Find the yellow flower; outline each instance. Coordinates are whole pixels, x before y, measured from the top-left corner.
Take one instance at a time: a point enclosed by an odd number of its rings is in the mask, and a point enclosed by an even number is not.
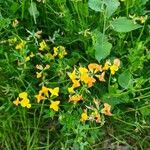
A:
[[[40,46],[39,50],[43,51],[44,50],[48,50],[49,48],[44,40],[43,41],[39,43],[39,47]]]
[[[58,57],[61,59],[64,58],[65,54],[66,56],[67,54],[65,47],[61,46],[58,47],[59,51]]]
[[[72,81],[75,80],[76,80],[77,76],[76,78],[76,73],[75,68],[72,73],[68,73],[69,77]]]
[[[88,82],[87,83],[89,88],[93,86],[93,85],[96,81],[93,77],[89,77],[88,80]]]
[[[26,99],[27,99],[28,94],[26,93],[28,92],[23,92],[19,94],[19,98]]]
[[[44,95],[48,97],[48,93],[50,89],[44,86],[42,86],[42,88],[39,92],[40,95],[44,94]]]
[[[73,84],[73,88],[76,88],[80,86],[80,82],[77,80],[72,80]]]
[[[20,103],[22,107],[32,108],[31,107],[31,106],[30,102],[28,98],[23,98],[25,99],[22,99]]]
[[[38,103],[42,100],[44,100],[46,98],[43,96],[39,93],[39,94],[34,96],[36,97]]]
[[[109,103],[104,103],[104,108],[100,111],[103,113],[108,116],[111,116],[113,114],[109,111],[111,110],[111,105],[107,104]]]
[[[14,101],[13,102],[17,107],[20,103],[19,98],[18,98]]]
[[[112,75],[114,75],[117,70],[118,72],[118,66],[114,64],[111,66],[110,65],[110,70]]]
[[[92,63],[88,65],[88,68],[90,71],[94,71],[95,73],[99,71],[101,72],[102,70],[102,65],[99,65],[95,63]]]
[[[33,52],[31,52],[29,56],[31,58],[33,58],[35,56]]]
[[[96,122],[99,123],[101,122],[101,118],[99,113],[96,109],[95,114],[94,112]]]
[[[26,62],[30,60],[30,57],[28,55],[25,59]]]
[[[144,24],[146,20],[144,16],[142,16],[138,19],[141,21],[141,24]]]
[[[65,47],[61,46],[57,46],[59,47],[55,47],[53,48],[54,52],[53,56],[56,57],[57,55],[60,59],[64,58],[65,55],[67,55],[67,53],[65,49]]]
[[[82,81],[86,83],[88,83],[88,81],[89,77],[87,73],[83,73],[85,74],[81,74],[80,79]]]
[[[54,96],[58,96],[59,91],[59,87],[57,87],[53,89],[49,88],[50,94],[51,92],[51,97]]]
[[[83,122],[86,122],[84,121],[88,120],[88,116],[86,112],[83,112],[81,115],[81,119],[79,119]]]
[[[41,78],[42,77],[42,73],[40,72],[36,72],[36,76],[37,78]]]
[[[82,100],[82,96],[80,95],[74,95],[69,97],[69,102],[72,102],[77,103],[77,102]]]
[[[82,81],[87,84],[88,84],[88,87],[92,87],[94,85],[92,84],[96,82],[96,80],[92,77],[91,77],[86,73],[82,74],[81,73],[80,80]]]
[[[13,102],[17,107],[20,103],[22,107],[25,107],[30,108],[31,106],[29,98],[28,100],[28,96],[27,92],[24,92],[20,93],[18,98],[14,101]],[[20,98],[21,100],[22,101],[19,100]]]
[[[109,60],[107,60],[104,65],[103,70],[108,70],[109,69],[111,64]]]
[[[54,47],[53,49],[54,53],[53,55],[54,57],[58,55],[58,47]]]
[[[104,76],[105,78],[105,72],[102,72],[100,76],[99,74],[99,79],[100,81],[105,82]]]
[[[79,70],[80,74],[84,74],[88,73],[88,69],[84,67],[79,67]]]
[[[69,93],[75,93],[74,88],[75,87],[69,87],[68,90]]]
[[[17,44],[15,48],[18,49],[23,49],[25,46],[26,42],[22,40],[19,44]]]
[[[60,101],[51,101],[50,108],[51,108],[55,111],[58,111],[59,107]]]

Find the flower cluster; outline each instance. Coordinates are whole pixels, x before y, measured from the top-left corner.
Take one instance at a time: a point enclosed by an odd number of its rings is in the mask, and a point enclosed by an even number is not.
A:
[[[60,59],[64,58],[65,54],[66,56],[67,54],[66,50],[64,46],[56,46],[58,47],[53,47],[53,54],[49,52],[45,55],[47,58],[54,59],[56,57],[58,57]],[[43,41],[39,43],[39,51],[43,51],[47,50],[48,51],[50,49],[48,45],[46,44],[45,40],[41,40]]]
[[[44,76],[45,69],[46,70],[50,68],[50,65],[47,64],[44,68],[42,65],[38,65],[37,63],[36,68],[37,69],[39,70],[36,72],[36,77],[38,78],[42,78],[40,77]]]
[[[17,107],[19,104],[23,107],[31,108],[30,99],[29,101],[27,92],[23,92],[19,94],[19,98],[18,96],[17,99],[14,101],[13,102]]]
[[[59,87],[55,87],[54,89],[46,87],[47,86],[42,86],[42,88],[39,92],[38,95],[35,95],[35,99],[36,98],[38,103],[39,103],[44,100],[49,99],[51,103],[50,105],[50,109],[51,107],[54,111],[58,111],[59,107],[60,101],[54,101],[51,99],[58,97],[59,95]]]
[[[111,75],[114,75],[119,68],[120,64],[120,60],[118,59],[114,59],[112,64],[110,61],[111,60],[107,60],[103,67],[101,64],[92,63],[88,65],[88,68],[84,67],[81,67],[81,65],[78,69],[76,68],[72,71],[74,72],[69,72],[68,75],[71,80],[72,84],[72,86],[68,88],[68,92],[70,93],[69,100],[70,102],[74,102],[75,103],[81,100],[82,100],[82,96],[77,94],[76,93],[78,92],[74,91],[82,85],[86,85],[87,88],[91,88],[97,80],[97,79],[102,82],[105,82],[105,73],[110,70]],[[76,95],[73,95],[74,94]]]
[[[110,113],[111,107],[112,106],[107,103],[104,103],[104,107],[100,110],[99,109],[99,101],[94,99],[94,103],[95,103],[97,107],[95,108],[91,107],[87,107],[87,109],[84,109],[83,113],[81,115],[81,119],[79,119],[83,122],[88,121],[86,120],[93,121],[95,120],[98,124],[99,123],[101,122],[101,114],[103,114],[107,116],[112,116],[112,115],[111,111]],[[90,112],[92,109],[92,112],[87,113],[87,110],[88,108]]]

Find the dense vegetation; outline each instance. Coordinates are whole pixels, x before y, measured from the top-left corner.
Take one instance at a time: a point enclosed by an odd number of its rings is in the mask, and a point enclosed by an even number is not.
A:
[[[36,150],[41,149],[46,150],[52,149],[74,150],[107,149],[120,150],[136,149],[146,150],[150,149],[150,43],[150,4],[149,0],[1,0],[0,3],[0,149],[7,150]]]

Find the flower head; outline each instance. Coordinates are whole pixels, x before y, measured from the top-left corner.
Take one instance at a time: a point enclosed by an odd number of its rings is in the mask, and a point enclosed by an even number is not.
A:
[[[40,48],[38,49],[41,51],[46,50],[50,49],[49,48],[45,41],[43,39],[43,41],[39,43]]]
[[[19,94],[19,98],[26,99],[28,95],[27,92],[23,92]]]
[[[19,104],[23,107],[25,107],[30,108],[31,106],[29,98],[28,100],[28,96],[27,92],[24,92],[20,93],[18,98],[14,101],[13,102],[17,107]]]
[[[55,47],[53,48],[54,52],[53,56],[56,57],[57,55],[60,59],[64,58],[65,54],[66,56],[67,54],[65,47],[61,46],[57,46],[59,47]]]
[[[83,100],[82,95],[74,95],[69,97],[69,102],[73,102],[76,103],[82,100],[82,98]]]
[[[17,44],[15,48],[18,49],[23,49],[25,47],[26,43],[27,42],[22,40],[19,44]]]
[[[117,65],[113,64],[114,65],[110,66],[110,70],[112,75],[114,75],[117,70],[118,72],[118,68],[119,69]]]
[[[73,84],[73,88],[76,88],[80,86],[80,82],[77,80],[72,80]]]
[[[54,96],[58,96],[59,94],[59,87],[57,87],[53,89],[49,88],[50,94],[51,92],[51,97]]]
[[[69,87],[68,90],[69,93],[75,93],[73,85],[72,87]]]
[[[41,78],[42,76],[42,72],[36,72],[36,76],[37,78]]]
[[[79,70],[80,74],[87,74],[88,73],[88,69],[84,67],[79,67]]]
[[[81,119],[79,119],[83,122],[86,122],[84,121],[88,120],[88,116],[86,111],[81,114]]]
[[[43,94],[48,97],[49,88],[45,87],[47,86],[42,86],[42,89],[38,92],[42,95]]]
[[[93,86],[93,85],[96,81],[95,78],[91,77],[89,77],[87,83],[89,88]]]
[[[32,108],[31,107],[31,106],[30,102],[28,98],[24,98],[26,99],[22,99],[20,103],[22,107]]]
[[[51,101],[50,108],[51,108],[55,111],[58,111],[59,107],[60,101]]]
[[[42,100],[44,100],[46,98],[39,93],[38,95],[35,95],[35,99],[36,98],[38,103]]]
[[[104,65],[103,70],[108,70],[109,69],[111,64],[109,60],[107,60]]]
[[[75,78],[77,78],[75,68],[72,73],[68,73],[69,78],[73,81],[77,79]]]
[[[99,71],[101,72],[102,70],[102,66],[95,63],[92,63],[88,65],[88,68],[90,71],[94,71],[95,73]]]
[[[111,110],[111,105],[107,104],[109,103],[104,103],[104,108],[100,111],[103,113],[108,116],[111,116],[113,114],[109,111]]]
[[[105,82],[104,76],[105,78],[105,72],[102,72],[100,76],[99,74],[99,79],[100,81]]]
[[[17,107],[20,103],[19,98],[18,98],[14,101],[13,102]]]

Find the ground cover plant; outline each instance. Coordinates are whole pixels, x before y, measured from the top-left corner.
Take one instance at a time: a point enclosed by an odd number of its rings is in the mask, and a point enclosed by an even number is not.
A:
[[[8,0],[2,1],[0,1],[0,149],[9,150],[37,150],[41,149],[46,150],[52,149],[57,150],[61,149],[66,150],[88,150],[93,149],[98,150],[102,149],[123,150],[137,149],[146,150],[150,150],[150,49],[150,4],[149,0]]]

